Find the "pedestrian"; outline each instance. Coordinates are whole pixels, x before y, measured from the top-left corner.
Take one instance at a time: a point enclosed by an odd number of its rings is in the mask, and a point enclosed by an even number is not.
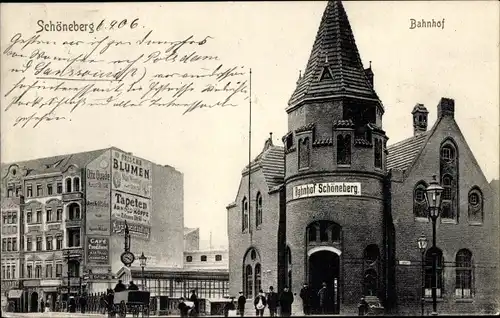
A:
[[[269,287],[269,292],[267,296],[267,304],[270,314],[271,318],[272,317],[276,316],[278,303],[278,295],[275,291],[274,293],[273,285]]]
[[[185,301],[184,297],[181,297],[179,301],[178,308],[180,312],[180,316],[182,317],[186,317],[188,316],[188,312],[190,308],[185,302]]]
[[[50,304],[48,300],[45,304],[45,308],[44,311],[45,313],[49,313],[50,311]]]
[[[365,316],[363,315],[367,315],[369,309],[369,305],[363,296],[360,301],[359,308],[359,314]]]
[[[70,296],[69,303],[69,312],[74,313],[76,312],[76,302],[74,298],[74,296]]]
[[[108,317],[113,317],[115,316],[114,303],[114,293],[112,289],[108,289],[107,294],[107,305]]]
[[[291,307],[294,300],[294,298],[292,292],[290,291],[289,290],[288,286],[285,286],[280,296],[279,301],[280,306],[281,310],[281,316],[286,317],[292,316],[291,315]]]
[[[267,304],[266,298],[262,290],[259,290],[259,294],[255,297],[254,301],[254,305],[256,310],[256,316],[263,316],[264,310]]]
[[[43,313],[45,309],[45,304],[43,298],[40,302],[40,312]]]
[[[194,315],[198,315],[199,311],[199,303],[198,298],[196,294],[196,292],[193,288],[193,290],[191,290],[190,302],[191,300],[193,303]]]
[[[321,314],[327,314],[329,313],[330,303],[330,299],[331,299],[329,290],[328,290],[326,282],[322,282],[322,287],[318,292],[319,303],[320,311]]]
[[[244,317],[244,313],[245,309],[246,299],[244,295],[243,296],[243,291],[241,291],[240,290],[239,295],[237,302],[238,308],[238,312],[240,316],[240,317]]]
[[[84,314],[86,310],[87,301],[87,297],[84,293],[84,295],[80,296],[79,302],[80,306],[80,310],[82,314]]]
[[[308,285],[307,283],[304,283],[299,295],[302,300],[303,308],[304,315],[310,315],[311,313],[311,308],[313,300],[313,293],[311,289]]]
[[[99,302],[100,310],[101,313],[103,314],[107,313],[106,312],[107,303],[106,305],[106,299],[105,295],[101,295]],[[109,291],[108,289],[107,293]]]
[[[229,303],[228,301],[224,307],[224,316],[227,317],[228,317],[230,312],[232,312],[236,310],[236,307],[234,303],[234,297],[229,298],[231,299]]]

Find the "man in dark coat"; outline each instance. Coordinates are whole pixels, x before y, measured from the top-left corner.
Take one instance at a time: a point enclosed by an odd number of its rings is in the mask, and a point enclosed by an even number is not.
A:
[[[243,291],[241,291],[240,290],[239,295],[237,302],[238,308],[238,312],[241,317],[244,317],[244,312],[245,308],[246,300],[245,296],[243,295]]]
[[[290,290],[289,292],[288,286],[285,286],[282,293],[281,294],[279,300],[281,311],[281,316],[286,317],[292,316],[291,315],[291,307],[294,300],[293,294]]]
[[[178,308],[180,312],[180,316],[182,317],[186,317],[188,316],[188,312],[190,308],[184,301],[184,299],[182,296],[179,301]]]
[[[40,302],[40,312],[41,312],[43,313],[45,308],[45,304],[43,298]]]
[[[126,290],[126,286],[122,283],[122,280],[119,280],[114,289],[114,292],[119,292],[124,291]]]
[[[129,285],[128,290],[139,290],[138,286],[132,281],[130,281]]]
[[[264,310],[267,304],[267,301],[265,296],[262,290],[259,290],[259,294],[255,297],[254,302],[254,306],[256,310],[256,316],[258,316],[262,317],[264,312]]]
[[[331,306],[331,294],[327,287],[326,281],[322,283],[322,288],[318,291],[319,305],[321,314],[328,314],[330,310]]]
[[[234,303],[234,297],[230,297],[231,301],[226,303],[224,307],[224,316],[227,317],[229,316],[229,311],[232,311],[236,309],[236,307]]]
[[[304,315],[310,315],[311,313],[311,308],[313,300],[313,293],[311,289],[308,285],[307,283],[304,283],[303,287],[301,290],[299,295],[302,300],[303,308]]]
[[[191,300],[194,304],[194,314],[197,315],[199,314],[199,302],[198,298],[196,294],[196,292],[193,288],[193,290],[191,290],[190,302]]]
[[[276,316],[277,309],[278,303],[278,295],[275,291],[274,293],[273,285],[269,287],[269,292],[267,296],[267,305],[269,309],[270,315],[272,317]]]

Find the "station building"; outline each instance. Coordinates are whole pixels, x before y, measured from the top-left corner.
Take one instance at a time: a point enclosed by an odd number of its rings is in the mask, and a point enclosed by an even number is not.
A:
[[[131,236],[131,251],[137,256],[133,266],[138,265],[138,256],[144,253],[150,260],[151,266],[155,263],[181,269],[183,265],[183,174],[172,167],[156,164],[114,147],[105,149],[18,162],[2,164],[1,203],[1,240],[2,290],[10,300],[14,300],[18,311],[36,311],[42,299],[54,306],[56,302],[63,303],[69,295],[101,292],[114,285],[116,275],[123,265],[119,258],[124,249],[124,227],[127,220]],[[157,246],[169,246],[164,249]]]
[[[361,297],[381,306],[387,314],[419,314],[422,297],[425,313],[431,313],[432,251],[432,227],[427,216],[424,191],[434,175],[444,188],[441,215],[437,222],[438,283],[438,311],[449,313],[490,313],[498,311],[499,220],[498,195],[484,176],[455,119],[455,101],[450,98],[442,98],[432,110],[417,102],[408,118],[414,126],[414,135],[390,146],[382,122],[386,110],[374,89],[374,75],[372,69],[363,67],[347,15],[340,0],[327,3],[306,68],[287,105],[288,132],[283,138],[283,146],[274,145],[271,137],[265,142],[262,152],[244,169],[235,200],[227,206],[229,243],[229,289],[232,296],[242,290],[250,302],[258,291],[272,286],[280,291],[287,285],[295,295],[293,313],[302,314],[302,303],[298,294],[305,281],[316,293],[324,281],[333,295],[333,313],[356,314]],[[417,239],[424,234],[429,243],[423,257],[417,245]],[[437,121],[431,125],[428,121],[429,111],[437,111]]]

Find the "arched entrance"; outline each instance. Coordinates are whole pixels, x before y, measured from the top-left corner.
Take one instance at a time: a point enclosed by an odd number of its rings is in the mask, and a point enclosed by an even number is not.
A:
[[[33,292],[31,295],[30,308],[30,312],[38,312],[38,294],[37,292]]]
[[[320,308],[320,301],[319,297],[315,297],[315,301],[313,303],[313,313],[336,314],[340,312],[339,295],[340,260],[340,256],[334,251],[335,249],[331,247],[323,247],[316,250],[310,250],[308,261],[309,285],[313,291],[313,295],[317,296],[324,283],[326,284],[325,302],[324,308]]]

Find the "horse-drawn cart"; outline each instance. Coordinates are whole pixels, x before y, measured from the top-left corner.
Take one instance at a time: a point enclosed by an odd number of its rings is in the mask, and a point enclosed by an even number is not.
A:
[[[128,313],[132,313],[132,317],[149,317],[150,291],[129,290],[118,292],[114,292],[114,310],[118,315],[119,318],[125,318]]]

